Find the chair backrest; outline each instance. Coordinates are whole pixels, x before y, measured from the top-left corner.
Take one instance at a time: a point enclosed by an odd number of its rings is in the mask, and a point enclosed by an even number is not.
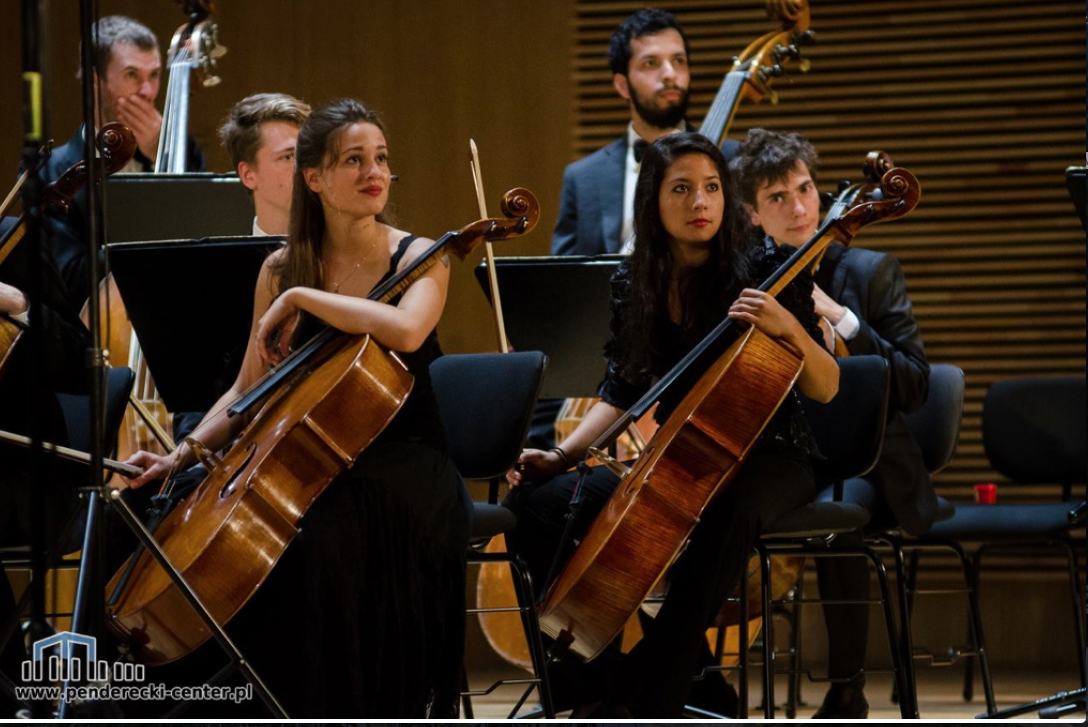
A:
[[[467,479],[485,480],[501,476],[514,465],[522,449],[543,378],[547,358],[542,352],[514,352],[502,354],[465,354],[445,355],[432,362],[430,371],[447,437],[449,452],[460,474]]]
[[[134,371],[125,367],[107,369],[105,387],[105,405],[103,415],[104,450],[108,453],[114,449],[135,377]],[[89,395],[56,394],[61,407],[68,435],[68,447],[89,453],[92,445],[91,412]]]
[[[995,469],[1004,476],[1022,484],[1057,483],[1065,484],[1084,483],[1086,479],[1086,378],[1081,377],[1028,377],[997,381],[987,390],[983,407],[983,439],[986,455]]]
[[[955,453],[962,421],[965,382],[963,370],[951,364],[931,364],[928,393],[925,402],[921,408],[905,415],[905,419],[913,437],[920,447],[927,471],[932,475],[940,471],[950,462]]]
[[[890,379],[888,362],[882,357],[875,355],[859,355],[839,359],[840,373],[839,391],[833,400],[824,405],[802,396],[804,409],[820,450],[827,461],[813,463],[817,479],[821,482],[836,482],[863,475],[873,468],[880,456],[888,407]]]

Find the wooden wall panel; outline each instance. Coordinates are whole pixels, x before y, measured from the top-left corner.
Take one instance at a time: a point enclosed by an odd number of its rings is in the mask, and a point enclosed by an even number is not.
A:
[[[557,209],[563,167],[567,161],[570,97],[567,55],[572,4],[567,0],[539,3],[492,0],[401,2],[394,0],[220,0],[215,3],[220,42],[229,48],[220,63],[222,85],[193,93],[189,124],[213,171],[226,172],[231,165],[214,132],[233,102],[254,91],[285,91],[315,104],[350,95],[376,107],[388,127],[392,165],[401,178],[391,199],[403,227],[433,238],[477,219],[478,211],[468,166],[469,137],[478,142],[490,211],[496,214],[502,192],[514,186],[527,186],[539,196],[543,210],[539,228],[528,236],[496,246],[496,255],[547,253]],[[74,0],[51,0],[45,25],[49,55],[46,94],[52,138],[63,144],[80,124],[79,85],[74,76],[77,59],[78,3]],[[452,353],[496,350],[497,338],[487,319],[490,310],[471,272],[484,254],[479,250],[454,268],[449,306],[439,329],[444,348]],[[21,150],[19,0],[0,0],[0,98],[0,166],[13,181]],[[126,14],[146,22],[165,47],[184,18],[173,0],[98,0],[101,15]]]
[[[881,148],[922,181],[922,202],[908,218],[863,231],[856,244],[893,253],[902,261],[931,361],[955,363],[966,371],[968,391],[958,456],[938,478],[943,494],[969,498],[971,483],[1001,479],[989,469],[980,440],[981,401],[988,386],[997,379],[1026,375],[1085,375],[1085,235],[1064,185],[1065,168],[1080,164],[1085,143],[1085,31],[1083,3],[1006,0],[896,0],[880,3],[810,0],[812,28],[818,41],[805,49],[812,68],[802,75],[792,63],[789,75],[774,82],[781,103],[740,107],[729,136],[742,140],[748,128],[759,126],[804,132],[820,150],[822,186],[830,191],[839,179],[857,179],[866,151]],[[612,90],[606,57],[610,30],[642,3],[585,0],[577,3],[572,53],[576,127],[571,133],[571,158],[590,153],[623,132],[628,111]],[[663,1],[656,5],[673,11],[685,26],[692,43],[692,121],[701,121],[733,58],[752,40],[776,26],[756,0]]]

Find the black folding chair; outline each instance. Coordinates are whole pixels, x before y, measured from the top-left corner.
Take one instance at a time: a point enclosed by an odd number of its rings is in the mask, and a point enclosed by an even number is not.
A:
[[[505,474],[517,461],[532,417],[547,360],[541,352],[519,352],[502,354],[467,354],[442,356],[431,364],[431,375],[446,431],[450,455],[464,479],[489,481],[488,501],[475,503],[468,562],[477,564],[506,563],[513,579],[518,602],[516,606],[496,608],[468,608],[467,613],[516,612],[520,614],[533,669],[532,679],[499,680],[484,689],[472,690],[466,685],[462,698],[464,715],[473,718],[471,697],[489,694],[503,684],[523,684],[527,687],[509,715],[514,718],[535,687],[545,717],[555,718],[550,686],[530,575],[519,556],[506,552],[496,553],[483,552],[483,548],[491,539],[516,527],[515,514],[498,504],[499,485]]]

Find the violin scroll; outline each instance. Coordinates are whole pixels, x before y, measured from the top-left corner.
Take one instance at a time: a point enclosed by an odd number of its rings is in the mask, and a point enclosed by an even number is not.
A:
[[[505,192],[501,204],[501,209],[504,215],[509,218],[518,218],[518,224],[523,225],[524,229],[517,231],[518,235],[525,234],[534,228],[539,220],[540,210],[538,201],[533,193],[526,188],[518,187]]]
[[[115,173],[125,166],[134,155],[137,145],[133,132],[126,126],[117,122],[110,122],[101,129],[97,136],[96,143],[103,156],[104,164],[104,170],[107,175]]]

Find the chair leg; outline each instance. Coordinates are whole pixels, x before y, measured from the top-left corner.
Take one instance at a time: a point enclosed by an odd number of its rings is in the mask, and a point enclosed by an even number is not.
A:
[[[979,594],[982,548],[979,548],[970,564],[962,547],[957,543],[950,543],[960,558],[963,568],[970,568],[964,575],[969,577],[968,586],[968,599],[973,637],[973,643],[976,651],[979,671],[982,682],[988,713],[996,712],[996,704],[982,625]]]
[[[462,718],[471,720],[474,719],[474,713],[469,688],[467,672],[467,667],[462,664],[462,693],[461,697],[462,705]]]
[[[1072,544],[1067,541],[1062,541],[1062,547],[1067,557],[1069,568],[1070,585],[1074,619],[1074,631],[1076,638],[1077,657],[1081,682],[1081,687],[1088,687],[1088,670],[1086,670],[1086,649],[1084,616],[1086,610],[1081,600],[1080,580],[1078,576],[1076,552]]]
[[[749,617],[749,608],[748,577],[742,576],[740,586],[739,617],[740,621],[738,631],[738,676],[737,680],[738,690],[738,719],[747,719],[749,706]]]
[[[911,622],[914,594],[918,564],[917,553],[912,552],[911,564],[908,572],[905,562],[905,554],[902,544],[897,540],[889,540],[892,549],[896,568],[897,596],[900,614],[899,637],[899,651],[903,664],[904,677],[901,681],[902,687],[897,686],[897,693],[901,711],[914,719],[919,718],[916,678],[914,666],[913,641]]]
[[[867,548],[864,553],[872,565],[877,577],[878,586],[880,590],[882,611],[884,618],[889,650],[894,666],[896,687],[900,697],[900,711],[902,719],[916,719],[918,714],[913,667],[913,657],[910,652],[911,642],[897,637],[896,623],[886,568],[883,560]],[[897,579],[897,585],[902,589],[903,582]]]
[[[967,658],[964,663],[963,700],[967,702],[972,701],[974,694],[974,683],[975,661]],[[969,586],[977,591],[978,575],[981,570],[981,557],[983,548],[979,547],[971,557],[971,573],[975,575],[972,581],[976,586]],[[967,643],[974,643],[972,619],[972,614],[968,612],[966,625]]]
[[[497,563],[506,563],[510,570],[518,605],[517,611],[520,615],[533,669],[533,680],[508,680],[504,683],[516,683],[529,685],[515,705],[508,718],[515,718],[534,688],[537,690],[543,714],[547,719],[555,719],[555,713],[547,665],[548,657],[544,649],[535,607],[531,577],[523,561],[518,556],[508,553],[472,553],[469,562],[474,564]],[[467,687],[467,670],[463,698],[470,697],[473,692]],[[466,700],[466,716],[471,710],[470,703]],[[492,688],[505,682],[495,682]]]
[[[771,610],[772,606],[770,564],[770,555],[763,547],[758,547],[761,571],[761,584],[763,623],[763,644],[764,714],[766,719],[774,719],[775,706],[774,631],[774,625]]]
[[[548,671],[548,659],[543,646],[540,627],[536,612],[531,575],[519,555],[511,555],[511,570],[518,574],[515,582],[518,587],[517,595],[521,608],[521,614],[535,676],[539,681],[537,685],[541,706],[547,719],[555,719],[555,714]]]
[[[802,681],[800,668],[802,663],[802,641],[799,635],[801,633],[803,610],[798,602],[803,599],[803,573],[793,592],[793,602],[790,607],[789,618],[791,649],[791,671],[789,679],[786,712],[787,719],[796,719],[797,707],[802,705],[801,692]]]

